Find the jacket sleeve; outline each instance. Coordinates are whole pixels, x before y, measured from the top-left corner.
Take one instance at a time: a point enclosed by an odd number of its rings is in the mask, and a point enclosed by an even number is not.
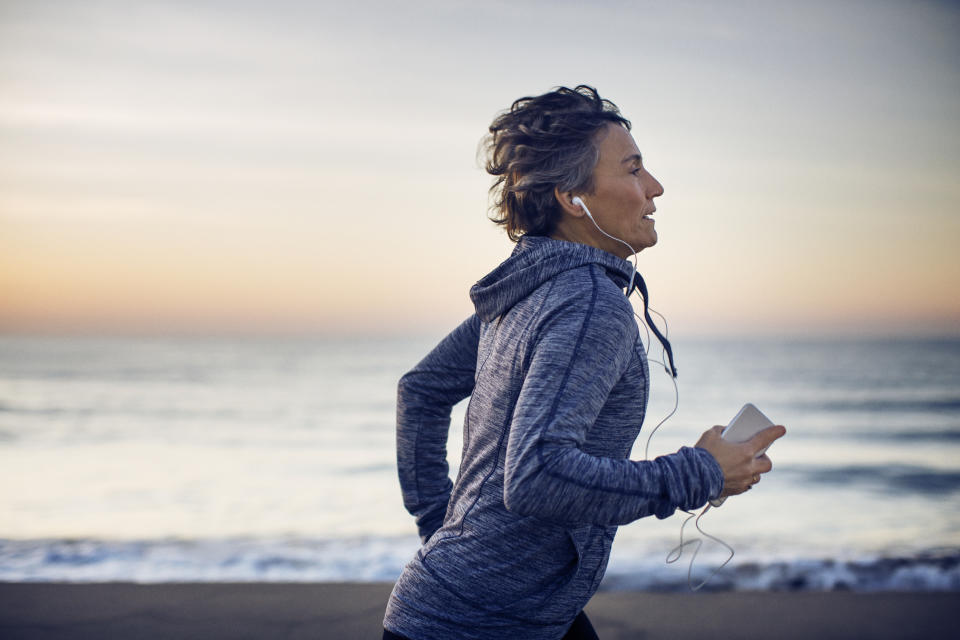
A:
[[[590,456],[581,449],[614,384],[622,377],[632,358],[637,331],[629,306],[594,291],[592,298],[568,301],[543,319],[529,358],[529,365],[514,412],[508,440],[504,492],[505,506],[514,512],[568,524],[621,525],[652,514],[665,519],[678,508],[694,509],[719,495],[724,481],[719,465],[706,450],[688,447],[648,462]]]
[[[421,540],[425,542],[442,524],[452,488],[446,450],[452,407],[472,393],[474,387],[480,320],[474,314],[448,335],[415,367],[401,378],[398,385],[397,414],[397,464],[404,506],[416,519]]]

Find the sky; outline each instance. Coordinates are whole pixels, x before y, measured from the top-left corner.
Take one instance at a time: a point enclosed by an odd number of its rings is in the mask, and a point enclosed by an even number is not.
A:
[[[657,212],[658,245],[638,256],[654,307],[669,318],[671,330],[697,334],[960,334],[960,33],[960,8],[954,3],[921,1],[771,2],[457,2],[189,2],[0,0],[0,332],[126,332],[433,333],[451,328],[471,312],[468,288],[510,254],[512,244],[487,217],[489,180],[476,153],[491,120],[517,98],[583,82],[594,86],[630,119],[647,167],[665,187]]]

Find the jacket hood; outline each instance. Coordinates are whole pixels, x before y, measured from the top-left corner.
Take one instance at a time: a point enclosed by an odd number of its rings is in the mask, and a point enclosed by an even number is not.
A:
[[[628,286],[633,268],[630,262],[600,249],[579,243],[557,240],[543,236],[522,236],[509,258],[480,280],[469,291],[479,319],[487,323],[501,315],[544,283],[560,273],[592,263],[600,264],[617,285],[622,288]]]

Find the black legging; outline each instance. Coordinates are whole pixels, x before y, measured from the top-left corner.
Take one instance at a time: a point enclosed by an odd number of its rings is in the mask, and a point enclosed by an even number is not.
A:
[[[582,610],[575,619],[561,640],[599,640],[598,636],[586,614]],[[405,637],[395,634],[387,630],[384,630],[382,640],[411,640]]]

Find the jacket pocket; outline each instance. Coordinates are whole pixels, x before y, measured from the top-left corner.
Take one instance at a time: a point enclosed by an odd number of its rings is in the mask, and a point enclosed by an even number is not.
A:
[[[567,534],[576,552],[577,558],[577,571],[581,570],[585,554],[590,544],[591,534],[594,526],[587,524],[576,527],[567,529]]]
[[[585,544],[590,533],[583,528],[569,529],[528,518],[498,527],[467,530],[460,536],[447,539],[431,540],[432,549],[424,561],[434,576],[447,588],[476,609],[491,614],[543,624],[566,618],[570,609],[577,605],[569,603],[572,581],[584,582],[581,564]],[[578,603],[581,609],[585,605],[584,601]],[[582,587],[572,591],[587,591]]]

